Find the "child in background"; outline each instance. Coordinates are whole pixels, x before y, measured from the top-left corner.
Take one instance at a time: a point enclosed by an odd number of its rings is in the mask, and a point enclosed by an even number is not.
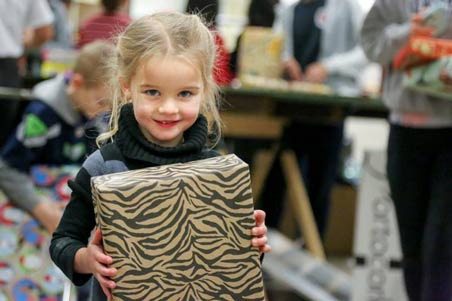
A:
[[[95,147],[94,138],[90,143],[88,139],[96,133],[86,133],[87,128],[93,128],[93,118],[99,113],[108,109],[106,100],[107,90],[105,83],[105,69],[108,57],[112,56],[114,52],[114,47],[104,42],[97,42],[83,47],[76,61],[72,74],[60,75],[37,85],[33,91],[33,95],[36,99],[29,104],[25,110],[21,122],[10,136],[1,151],[0,166],[0,188],[15,205],[29,212],[50,232],[54,231],[62,214],[62,210],[60,206],[42,199],[36,192],[34,185],[28,175],[31,166],[38,164],[53,165],[81,164],[90,148]]]
[[[369,59],[379,63],[386,68],[383,86],[383,100],[390,110],[390,129],[387,154],[387,174],[398,223],[403,260],[402,264],[406,289],[410,301],[429,300],[448,301],[452,300],[452,137],[452,102],[411,90],[403,85],[403,71],[392,68],[394,56],[404,47],[412,34],[430,34],[436,29],[426,27],[421,16],[426,6],[441,3],[447,7],[448,27],[438,38],[445,39],[452,39],[452,4],[449,0],[431,1],[377,0],[372,7],[364,22],[361,35],[362,45]],[[442,79],[447,83],[447,76]]]
[[[111,297],[111,291],[115,286],[115,282],[110,279],[118,272],[109,266],[113,259],[103,253],[100,230],[96,230],[92,240],[88,243],[90,235],[95,226],[95,218],[90,183],[91,177],[118,172],[168,164],[185,162],[217,156],[217,153],[207,147],[207,137],[212,128],[220,129],[220,122],[216,99],[218,91],[213,76],[216,49],[213,35],[198,16],[167,12],[146,16],[135,21],[119,37],[117,45],[117,56],[112,64],[112,87],[114,91],[113,104],[110,124],[111,130],[98,137],[99,142],[108,142],[86,160],[74,181],[68,183],[73,191],[70,201],[54,234],[50,248],[50,253],[53,260],[75,285],[83,285],[93,274],[92,300],[103,300]],[[266,243],[265,212],[255,211],[256,226],[252,230],[253,239],[251,245],[266,253],[271,249]]]

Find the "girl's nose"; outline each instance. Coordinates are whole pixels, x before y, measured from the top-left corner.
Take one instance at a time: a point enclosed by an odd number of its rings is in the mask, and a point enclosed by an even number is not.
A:
[[[177,102],[173,99],[165,99],[161,104],[158,109],[159,113],[171,114],[175,114],[179,112],[179,107],[178,109]]]

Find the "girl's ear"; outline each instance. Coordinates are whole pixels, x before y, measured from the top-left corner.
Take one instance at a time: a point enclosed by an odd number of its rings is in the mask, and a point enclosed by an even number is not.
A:
[[[125,82],[124,78],[120,78],[119,80],[121,88],[121,90],[124,96],[125,96],[127,100],[131,99],[131,96],[130,85],[126,80]]]

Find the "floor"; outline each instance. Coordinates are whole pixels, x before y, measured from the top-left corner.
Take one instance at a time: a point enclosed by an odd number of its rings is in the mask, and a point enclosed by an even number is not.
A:
[[[270,278],[269,276],[264,273],[264,280],[266,291],[267,297],[267,301],[310,301],[305,299],[298,295],[287,286]],[[329,262],[339,269],[350,275],[351,275],[352,271],[352,260],[350,257],[338,256],[330,256],[328,259]]]

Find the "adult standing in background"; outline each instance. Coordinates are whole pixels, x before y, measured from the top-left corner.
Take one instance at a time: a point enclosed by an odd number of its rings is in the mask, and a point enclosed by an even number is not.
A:
[[[123,32],[130,23],[131,21],[130,15],[121,11],[128,5],[128,0],[101,0],[102,8],[102,12],[86,20],[79,28],[77,47],[79,48],[86,44],[96,40],[111,40],[116,37],[119,33]]]
[[[276,26],[281,25],[285,36],[285,43],[283,57],[285,73],[290,81],[304,81],[327,84],[338,94],[355,95],[359,93],[358,76],[367,63],[365,56],[359,45],[359,34],[364,13],[356,0],[299,0],[283,10]],[[284,131],[282,141],[282,149],[290,148],[296,153],[320,235],[324,235],[329,208],[331,190],[335,182],[343,136],[343,119],[323,123],[318,120],[307,121],[301,118],[293,120]],[[269,213],[267,224],[274,227],[278,226],[282,202],[275,201],[275,196],[282,199],[284,186],[282,171],[277,159],[267,179],[265,187],[261,197],[264,208]]]
[[[53,20],[53,15],[46,0],[0,0],[0,86],[17,88],[21,86],[21,79],[18,66],[18,60],[23,54],[25,48],[30,48],[39,47],[52,38],[53,34],[52,22]],[[19,105],[16,100],[12,100],[0,99],[0,117],[2,121],[2,125],[0,128],[0,147],[4,145],[5,140],[13,128]]]
[[[408,41],[410,35],[416,32],[428,32],[432,30],[423,25],[419,14],[431,1],[376,0],[364,22],[361,36],[363,48],[370,59],[381,64],[386,70],[383,86],[383,100],[390,110],[390,131],[388,144],[387,173],[398,222],[403,258],[403,268],[406,290],[411,301],[423,300],[448,301],[452,300],[452,125],[452,102],[410,90],[403,85],[403,70],[396,70],[391,67],[394,56]],[[440,38],[452,40],[452,4],[450,0],[435,1],[447,6],[448,27]]]

